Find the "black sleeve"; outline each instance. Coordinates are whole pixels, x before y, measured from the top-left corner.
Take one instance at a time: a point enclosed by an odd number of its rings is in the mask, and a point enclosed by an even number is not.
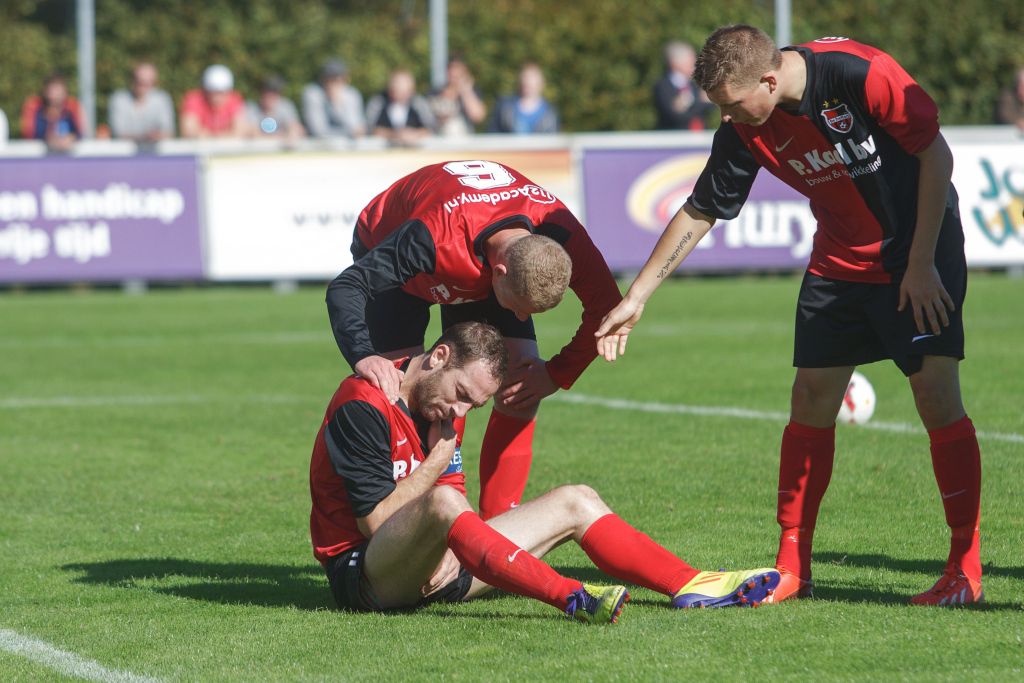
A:
[[[364,517],[372,512],[378,503],[389,495],[396,487],[391,456],[390,429],[385,416],[375,407],[363,401],[351,401],[344,404],[335,412],[323,433],[329,456],[336,473],[343,478],[353,512],[358,517]]]
[[[688,201],[696,209],[706,215],[725,220],[735,218],[745,202],[760,166],[742,140],[731,123],[723,123],[715,134],[710,158],[700,176]]]
[[[436,251],[433,239],[422,221],[412,220],[404,224],[386,239],[357,260],[328,285],[326,299],[329,318],[337,344],[346,360],[353,368],[359,360],[375,354],[366,321],[366,304],[377,294],[397,288],[419,273],[433,273],[436,265]]]

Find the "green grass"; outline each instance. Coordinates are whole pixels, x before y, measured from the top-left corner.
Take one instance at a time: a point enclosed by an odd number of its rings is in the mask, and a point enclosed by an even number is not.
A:
[[[1019,490],[1024,474],[1021,442],[984,438],[983,551],[987,607],[952,610],[910,608],[905,601],[938,578],[948,539],[924,436],[840,426],[835,472],[816,535],[816,599],[755,610],[672,611],[656,593],[638,588],[618,627],[589,628],[566,621],[548,606],[511,595],[402,615],[358,615],[333,611],[326,583],[308,545],[308,459],[324,407],[345,369],[329,331],[320,287],[278,296],[263,288],[153,291],[139,298],[114,292],[45,292],[0,294],[0,628],[41,639],[109,667],[170,680],[617,680],[1020,680],[1024,666],[1024,542]],[[777,536],[774,507],[780,421],[642,413],[549,400],[542,412],[528,497],[568,481],[591,484],[619,513],[695,565],[710,568],[770,565]],[[573,390],[580,395],[776,412],[787,411],[796,279],[673,280],[654,297],[625,357],[613,366],[596,362]],[[1024,434],[1021,401],[1024,280],[976,274],[967,303],[968,356],[961,373],[968,411],[983,433]],[[879,393],[876,420],[918,424],[906,381],[894,366],[884,363],[862,368]],[[570,303],[538,318],[542,350],[550,355],[573,331],[579,310]],[[0,650],[0,680],[61,680],[52,670]],[[556,568],[583,579],[601,579],[578,548],[562,547],[548,558]],[[471,417],[464,454],[477,450],[486,414]],[[465,458],[474,498],[475,458]]]

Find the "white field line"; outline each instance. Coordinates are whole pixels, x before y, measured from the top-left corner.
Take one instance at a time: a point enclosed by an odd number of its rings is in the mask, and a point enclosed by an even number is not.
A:
[[[264,332],[256,331],[230,334],[210,334],[184,335],[180,334],[144,335],[126,335],[107,337],[82,337],[60,336],[20,337],[0,340],[0,348],[85,348],[89,347],[120,348],[148,347],[174,345],[223,344],[281,345],[298,344],[326,344],[332,341],[329,333],[310,331],[277,332],[273,331]]]
[[[679,414],[718,417],[727,417],[785,423],[788,419],[788,414],[774,411],[762,411],[731,407],[697,406],[652,402],[645,402],[592,396],[571,392],[559,392],[547,399],[570,403],[592,405],[613,409],[666,414]],[[859,428],[897,433],[918,434],[925,434],[923,427],[905,423],[883,422],[872,421],[856,427]],[[1024,443],[1024,434],[977,431],[978,439],[1016,443]]]
[[[308,396],[278,394],[234,396],[206,396],[195,394],[178,395],[140,395],[84,397],[80,396],[31,397],[0,399],[0,410],[8,410],[57,407],[63,408],[121,406],[140,406],[193,403],[197,404],[224,401],[255,403],[301,403],[311,400]],[[571,392],[558,392],[547,400],[569,403],[591,405],[613,409],[665,414],[678,414],[768,421],[782,423],[788,421],[788,414],[776,411],[764,411],[724,406],[698,406],[653,402],[646,402],[593,396]],[[925,430],[920,426],[904,423],[873,421],[856,428],[907,434],[925,434]],[[1024,434],[977,431],[978,439],[1016,443],[1024,443]]]
[[[239,396],[208,396],[192,394],[180,395],[131,395],[109,396],[74,396],[28,397],[0,399],[0,410],[9,410],[43,408],[76,408],[130,406],[140,406],[213,403],[218,402],[277,403],[295,403],[309,401],[309,397],[290,395],[263,395],[255,394]]]
[[[44,641],[29,637],[7,629],[0,629],[0,649],[29,660],[65,675],[105,683],[156,683],[157,679],[138,675],[124,671],[108,669],[97,662],[68,651],[57,648]]]

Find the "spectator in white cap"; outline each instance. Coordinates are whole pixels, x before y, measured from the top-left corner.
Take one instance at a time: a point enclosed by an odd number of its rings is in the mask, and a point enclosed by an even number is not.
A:
[[[180,129],[183,138],[242,137],[248,133],[248,125],[245,113],[245,104],[240,94],[234,90],[234,78],[229,68],[220,64],[215,64],[205,68],[202,79],[202,89],[196,89],[186,92],[182,103]]]

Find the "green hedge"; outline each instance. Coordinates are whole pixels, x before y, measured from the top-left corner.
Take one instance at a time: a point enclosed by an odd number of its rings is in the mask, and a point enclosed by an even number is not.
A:
[[[153,60],[160,68],[164,87],[179,101],[184,91],[197,85],[202,69],[218,61],[233,68],[239,88],[250,98],[265,74],[280,73],[289,81],[289,94],[295,98],[326,56],[341,55],[350,63],[354,83],[367,96],[382,89],[389,69],[400,64],[414,69],[423,91],[429,82],[429,29],[427,0],[378,0],[371,2],[292,0],[96,0],[98,117],[103,123],[108,93],[126,84],[131,63],[140,59]],[[661,49],[668,39],[686,39],[698,45],[716,26],[743,21],[773,30],[773,2],[630,0],[449,0],[449,50],[465,54],[488,101],[513,90],[519,63],[538,60],[547,71],[550,95],[560,107],[565,131],[643,130],[654,126],[650,89],[662,70]],[[800,42],[824,35],[847,35],[883,48],[893,54],[939,102],[945,124],[988,124],[999,88],[1007,86],[1016,67],[1024,63],[1024,4],[1019,0],[954,1],[950,0],[793,0],[793,39]],[[0,102],[17,136],[20,105],[50,71],[61,68],[75,81],[75,0],[6,0],[0,6]]]

